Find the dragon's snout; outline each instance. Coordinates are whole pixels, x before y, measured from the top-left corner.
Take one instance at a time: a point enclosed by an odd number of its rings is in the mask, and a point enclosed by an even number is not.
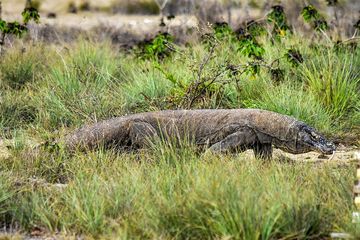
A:
[[[316,132],[313,128],[305,126],[301,131],[299,135],[300,139],[301,142],[309,147],[313,150],[318,151],[324,154],[333,154],[336,149],[336,147],[334,143],[326,139],[320,134]]]
[[[332,154],[336,149],[336,147],[334,143],[330,142],[325,142],[327,143],[320,144],[317,146],[316,147],[324,154]]]

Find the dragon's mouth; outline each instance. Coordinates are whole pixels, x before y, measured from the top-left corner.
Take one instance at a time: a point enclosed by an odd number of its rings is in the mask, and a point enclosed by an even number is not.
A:
[[[324,154],[331,155],[329,154],[333,154],[333,153],[336,149],[335,145],[333,143],[329,142],[327,143],[322,144],[320,143],[315,143],[314,146],[317,150]]]

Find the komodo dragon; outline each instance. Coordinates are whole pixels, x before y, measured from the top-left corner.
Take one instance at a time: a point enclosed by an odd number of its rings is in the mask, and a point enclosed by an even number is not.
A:
[[[253,149],[256,157],[267,159],[272,157],[272,146],[294,154],[316,151],[329,155],[335,151],[334,143],[328,141],[313,128],[300,121],[288,116],[273,112],[255,109],[210,109],[208,110],[171,110],[142,113],[114,118],[80,128],[65,137],[64,142],[67,149],[72,150],[78,149],[83,150],[96,148],[100,145],[107,147],[115,147],[137,149],[148,145],[152,139],[161,137],[168,140],[172,138],[182,140],[188,138],[199,146],[207,147],[214,152],[236,152]]]

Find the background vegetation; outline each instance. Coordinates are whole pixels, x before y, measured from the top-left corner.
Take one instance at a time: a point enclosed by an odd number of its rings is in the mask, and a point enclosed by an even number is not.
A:
[[[244,22],[235,30],[224,22],[217,22],[199,31],[198,40],[182,45],[175,44],[175,36],[164,31],[129,48],[121,48],[108,41],[96,42],[83,37],[74,42],[55,45],[32,41],[14,40],[12,47],[7,47],[0,58],[0,139],[9,154],[0,157],[0,225],[6,230],[13,230],[32,235],[63,235],[67,237],[82,235],[90,238],[149,239],[196,239],[200,238],[263,239],[311,239],[328,238],[332,231],[347,231],[355,237],[360,238],[359,225],[351,223],[351,214],[354,210],[352,190],[355,168],[354,164],[292,162],[282,158],[269,162],[262,162],[244,154],[215,156],[196,152],[195,147],[186,143],[178,150],[169,143],[158,142],[150,149],[132,153],[118,153],[101,149],[94,152],[70,154],[60,148],[56,150],[51,146],[35,152],[33,146],[59,138],[79,126],[119,115],[147,111],[184,108],[260,108],[291,115],[317,128],[331,139],[347,144],[359,145],[360,107],[360,51],[357,32],[360,26],[356,21],[351,26],[353,34],[345,38],[334,38],[336,31],[321,13],[302,9],[302,15],[310,32],[297,31],[290,24],[285,10],[280,6],[274,6],[262,20]]]

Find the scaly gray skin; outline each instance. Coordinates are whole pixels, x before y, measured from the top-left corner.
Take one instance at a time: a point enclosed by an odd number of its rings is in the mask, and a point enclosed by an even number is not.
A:
[[[172,110],[142,113],[114,118],[80,128],[65,138],[65,146],[70,150],[83,150],[92,149],[102,145],[109,147],[138,149],[147,146],[152,139],[161,137],[166,140],[175,139],[182,140],[187,139],[194,142],[197,146],[207,147],[214,152],[239,152],[248,149],[253,149],[256,157],[267,159],[271,158],[273,146],[287,152],[295,154],[316,151],[326,154],[332,154],[335,150],[334,144],[328,141],[314,129],[291,117],[273,112],[255,109],[210,109],[208,110]]]

